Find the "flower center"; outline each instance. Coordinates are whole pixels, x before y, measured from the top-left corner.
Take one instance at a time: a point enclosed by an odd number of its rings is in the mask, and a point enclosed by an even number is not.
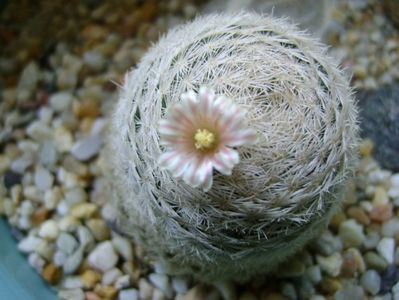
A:
[[[197,130],[194,136],[195,144],[194,144],[196,149],[201,150],[205,150],[213,148],[216,139],[214,134],[208,130],[206,129],[197,129]]]

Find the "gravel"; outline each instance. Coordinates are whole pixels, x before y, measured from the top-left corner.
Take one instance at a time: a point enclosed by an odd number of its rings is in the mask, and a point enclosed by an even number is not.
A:
[[[387,150],[383,143],[363,140],[359,148],[360,157],[354,179],[348,183],[350,192],[345,198],[342,209],[333,217],[329,226],[317,239],[285,263],[273,275],[255,278],[249,283],[221,283],[206,285],[189,277],[166,275],[160,262],[149,262],[140,246],[114,231],[112,208],[107,203],[104,189],[101,151],[106,124],[118,95],[117,87],[127,70],[135,66],[150,44],[171,25],[180,23],[201,9],[196,1],[122,1],[117,7],[109,2],[80,2],[74,7],[56,4],[37,14],[37,18],[49,20],[35,34],[23,26],[28,20],[18,13],[25,7],[7,6],[0,14],[1,23],[18,25],[29,33],[12,35],[5,48],[0,50],[0,184],[0,214],[9,221],[13,236],[18,239],[18,249],[27,255],[27,261],[47,281],[58,290],[58,299],[132,299],[219,299],[223,296],[241,300],[308,300],[354,300],[361,299],[386,300],[399,298],[399,249],[397,244],[399,232],[399,175],[392,162],[379,154]],[[333,20],[324,37],[331,46],[330,53],[337,57],[349,72],[354,72],[352,87],[370,92],[399,79],[399,35],[385,16],[378,0],[340,0],[331,13]],[[62,28],[54,24],[55,20],[64,20]],[[2,38],[7,35],[6,25],[0,32]],[[44,24],[33,19],[30,24]]]

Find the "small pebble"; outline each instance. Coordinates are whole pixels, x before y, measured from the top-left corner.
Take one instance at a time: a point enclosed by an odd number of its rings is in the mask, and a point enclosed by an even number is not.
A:
[[[124,275],[116,279],[115,284],[114,282],[114,287],[119,290],[129,287],[131,283],[130,276],[127,274],[128,275]]]
[[[384,259],[376,253],[369,251],[371,252],[367,252],[364,256],[364,259],[369,269],[370,268],[375,269],[380,272],[385,270],[388,266],[388,264],[385,259]]]
[[[171,297],[172,293],[172,288],[168,276],[164,274],[159,274],[153,273],[148,276],[149,281],[157,288],[161,290],[167,297]]]
[[[84,251],[83,247],[79,247],[77,250],[68,257],[66,259],[63,265],[63,270],[65,274],[73,274],[79,267],[82,261],[83,257]]]
[[[67,233],[62,232],[57,239],[56,244],[57,248],[59,249],[68,255],[72,254],[77,248],[78,246],[78,244],[75,238],[71,235]]]
[[[318,255],[317,254],[316,259],[321,270],[333,277],[335,277],[339,275],[342,266],[343,260],[341,254],[337,252],[327,257],[325,257]]]
[[[70,215],[78,219],[87,219],[91,217],[97,212],[98,208],[96,204],[92,203],[79,203],[75,205],[71,208]]]
[[[51,284],[55,284],[61,279],[62,273],[61,269],[55,265],[51,263],[50,262],[43,270],[42,275],[45,280]]]
[[[334,297],[335,300],[364,300],[365,298],[365,294],[363,289],[361,286],[357,286],[349,284],[345,286],[344,287],[344,288],[336,293]]]
[[[379,292],[380,288],[381,280],[379,273],[374,270],[367,270],[362,276],[360,281],[364,289],[368,292],[373,295],[375,295]]]
[[[32,253],[28,256],[28,261],[29,263],[38,273],[42,273],[44,267],[46,263],[44,259],[36,253]]]
[[[60,92],[52,94],[49,99],[49,102],[52,109],[57,112],[62,112],[66,110],[72,103],[73,99],[73,95],[70,92],[66,91],[62,91],[64,92]]]
[[[363,227],[354,220],[352,219],[348,219],[350,220],[345,221],[340,225],[339,230],[339,235],[343,241],[346,247],[359,247],[363,242],[365,238],[365,236],[363,232]]]
[[[138,290],[131,288],[133,289],[129,289],[121,290],[119,293],[118,300],[138,300],[139,298],[139,294]]]
[[[98,284],[95,287],[94,291],[100,298],[107,299],[115,299],[117,295],[118,291],[115,287],[111,286],[105,286]]]
[[[86,224],[87,226],[90,230],[94,237],[97,241],[103,241],[110,238],[110,231],[107,225],[104,221],[105,220],[101,219],[97,218],[98,219],[89,219]]]
[[[71,153],[75,158],[81,161],[85,161],[88,160],[96,155],[99,151],[102,144],[102,140],[100,136],[96,135],[94,135],[78,141],[72,146]]]
[[[61,286],[66,289],[76,289],[84,287],[80,276],[66,276],[61,283]]]
[[[112,237],[112,242],[115,249],[126,261],[131,261],[133,258],[133,253],[132,249],[131,242],[125,238],[122,237],[118,235],[114,235],[113,239]]]
[[[123,273],[117,268],[113,268],[108,270],[103,274],[102,280],[102,284],[105,285],[112,285],[119,277],[123,276]]]
[[[88,256],[88,261],[90,265],[91,266],[96,269],[100,270],[104,272],[114,267],[118,261],[118,257],[114,250],[114,249],[111,242],[110,241],[106,241],[97,245]]]
[[[394,262],[395,244],[395,240],[392,238],[387,238],[385,237],[378,243],[377,248],[378,253],[389,263],[387,264],[391,264]]]
[[[87,289],[92,289],[95,285],[97,283],[100,281],[102,276],[99,273],[89,269],[89,270],[84,271],[84,273],[80,275],[80,277],[84,287]]]
[[[80,289],[73,289],[71,290],[60,290],[58,293],[58,298],[61,300],[85,300],[85,296],[83,291]]]
[[[39,232],[39,236],[46,239],[51,240],[53,240],[57,238],[59,233],[57,222],[51,219],[46,221],[40,226]]]

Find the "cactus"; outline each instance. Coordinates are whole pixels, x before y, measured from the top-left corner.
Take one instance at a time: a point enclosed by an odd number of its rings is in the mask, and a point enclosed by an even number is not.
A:
[[[118,212],[117,227],[144,247],[150,257],[163,263],[170,274],[191,274],[206,281],[247,278],[254,274],[268,272],[296,251],[326,226],[330,217],[339,207],[345,180],[351,175],[356,157],[356,145],[358,141],[357,111],[347,78],[327,54],[325,48],[285,20],[250,13],[213,15],[202,17],[172,30],[148,51],[136,68],[127,74],[113,116],[108,145],[108,161],[112,200]],[[189,91],[199,92],[201,85],[212,89],[216,95],[223,95],[246,110],[245,120],[257,134],[257,142],[236,148],[241,160],[234,167],[230,176],[214,170],[212,187],[208,190],[191,186],[160,166],[158,161],[165,149],[161,144],[158,124],[172,106],[181,102],[181,95]]]

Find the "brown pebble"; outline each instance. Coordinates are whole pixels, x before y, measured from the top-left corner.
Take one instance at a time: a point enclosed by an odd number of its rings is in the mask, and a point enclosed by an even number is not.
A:
[[[344,252],[343,257],[343,262],[341,270],[341,273],[343,277],[352,277],[357,276],[359,272],[362,273],[364,272],[366,268],[365,263],[361,254],[357,248],[349,248],[348,250]]]
[[[93,270],[85,270],[81,276],[80,276],[84,287],[88,289],[89,289],[93,288],[95,284],[99,282],[101,280],[102,276],[101,274]]]
[[[320,284],[320,288],[322,292],[326,294],[331,295],[335,294],[336,292],[342,288],[342,285],[339,280],[332,278],[328,277],[324,277]]]
[[[85,27],[84,28],[81,33],[81,36],[86,40],[100,40],[104,38],[108,35],[108,31],[105,27],[91,24]]]
[[[62,272],[60,268],[56,266],[52,263],[48,264],[48,266],[47,264],[42,273],[42,277],[48,282],[51,284],[56,284],[60,279],[62,275]]]
[[[88,99],[81,102],[77,102],[77,101],[73,103],[73,110],[75,115],[79,118],[83,118],[87,117],[92,118],[96,118],[100,113],[100,109],[99,105],[96,101],[89,99]]]
[[[113,286],[103,285],[97,284],[95,287],[94,292],[100,297],[105,300],[111,300],[116,299],[117,294],[118,290],[114,287]]]
[[[49,216],[49,211],[44,207],[42,207],[38,209],[31,215],[31,220],[32,224],[37,226],[38,225],[42,223],[46,220],[47,220]]]
[[[345,214],[343,212],[339,212],[332,217],[330,222],[330,226],[336,229],[338,229],[341,223],[347,219]]]
[[[365,139],[360,143],[359,148],[359,152],[362,157],[366,157],[371,155],[373,153],[374,145],[372,140],[368,139]]]
[[[386,203],[388,204],[377,206],[375,206],[369,214],[370,219],[375,222],[382,223],[392,218],[393,214],[393,207],[392,203]]]
[[[347,215],[352,218],[353,218],[363,225],[368,225],[370,224],[370,220],[368,216],[364,210],[361,207],[353,206],[347,210]]]

